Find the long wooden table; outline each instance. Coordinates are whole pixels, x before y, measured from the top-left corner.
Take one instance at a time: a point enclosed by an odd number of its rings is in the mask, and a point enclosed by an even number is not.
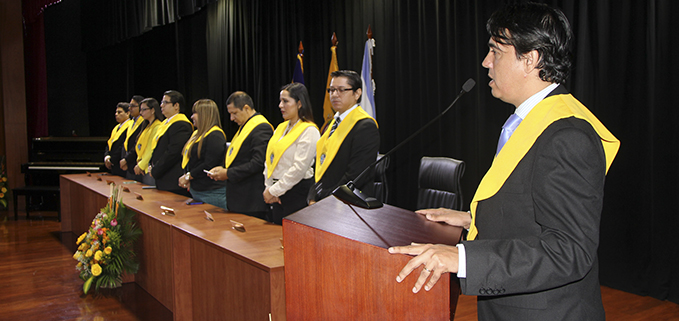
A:
[[[132,279],[174,313],[174,320],[285,320],[284,254],[281,246],[282,228],[253,217],[229,212],[210,205],[185,205],[186,197],[153,189],[142,189],[143,184],[131,182],[121,177],[94,173],[89,176],[85,174],[64,175],[60,176],[62,223],[62,231],[80,235],[88,229],[94,216],[105,206],[110,190],[107,180],[129,188],[130,193],[124,193],[123,203],[137,213],[136,219],[143,233],[136,247],[141,269]],[[176,216],[161,215],[160,205],[175,209]],[[246,231],[240,232],[233,229],[230,220],[243,223]],[[205,209],[213,215],[215,222],[205,219]],[[143,200],[136,199],[135,192],[142,195]]]

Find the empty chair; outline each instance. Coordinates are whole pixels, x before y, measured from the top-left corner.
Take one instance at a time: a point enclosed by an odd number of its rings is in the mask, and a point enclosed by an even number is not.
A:
[[[417,209],[434,208],[442,207],[457,210],[462,210],[463,201],[460,180],[464,173],[465,167],[464,161],[454,159],[445,157],[426,157],[421,158],[418,181],[418,194]]]
[[[389,193],[386,175],[386,171],[389,166],[390,160],[388,156],[387,158],[381,161],[377,164],[375,168],[374,189],[375,198],[379,200],[380,202],[385,203],[387,202]],[[377,159],[378,160],[385,156],[383,154],[378,154]]]

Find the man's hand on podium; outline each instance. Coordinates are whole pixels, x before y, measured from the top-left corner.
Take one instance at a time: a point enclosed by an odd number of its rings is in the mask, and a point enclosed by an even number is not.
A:
[[[449,225],[461,227],[469,229],[471,222],[471,217],[469,212],[465,212],[453,210],[445,208],[439,208],[437,209],[425,209],[416,211],[417,214],[425,215],[428,220],[438,222],[443,222]]]
[[[396,278],[397,282],[401,282],[413,271],[420,265],[424,267],[421,271],[412,291],[417,294],[424,284],[425,291],[429,291],[437,282],[443,273],[457,273],[458,269],[458,248],[454,246],[438,244],[437,245],[429,244],[418,244],[414,243],[408,246],[399,246],[389,248],[389,252],[394,254],[397,253],[412,255],[418,255],[407,263]],[[425,283],[429,277],[429,282]]]
[[[407,263],[396,278],[397,282],[401,282],[421,264],[423,267],[413,289],[414,293],[418,293],[424,284],[425,291],[429,291],[437,282],[443,273],[457,273],[459,266],[459,249],[455,246],[439,244],[435,245],[431,244],[421,244],[413,243],[408,246],[398,246],[389,248],[389,252],[395,254],[407,254],[416,256]],[[443,208],[436,209],[426,209],[415,212],[421,215],[425,215],[428,220],[438,222],[443,222],[450,225],[462,227],[468,229],[471,224],[471,217],[468,212],[464,212]],[[425,284],[429,277],[429,281]]]

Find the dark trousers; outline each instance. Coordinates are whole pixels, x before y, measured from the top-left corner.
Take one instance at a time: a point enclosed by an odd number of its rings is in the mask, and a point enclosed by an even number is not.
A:
[[[307,206],[307,195],[314,181],[312,177],[309,179],[304,179],[297,184],[283,195],[279,197],[281,204],[275,203],[272,204],[272,222],[279,225],[282,225],[282,219],[286,216],[291,214]]]

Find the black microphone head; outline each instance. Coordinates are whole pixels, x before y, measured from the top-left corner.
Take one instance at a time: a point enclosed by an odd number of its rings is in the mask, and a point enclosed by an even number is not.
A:
[[[470,91],[475,85],[475,81],[471,78],[469,78],[464,84],[462,87],[462,89],[465,93]]]

